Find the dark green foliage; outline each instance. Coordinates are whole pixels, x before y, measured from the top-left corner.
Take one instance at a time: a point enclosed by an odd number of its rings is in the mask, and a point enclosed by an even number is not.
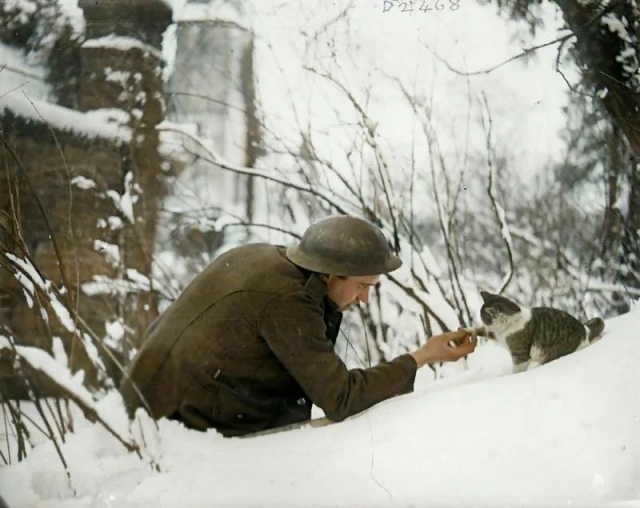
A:
[[[59,104],[74,109],[78,109],[78,80],[80,75],[81,67],[80,52],[81,38],[69,24],[64,24],[61,29],[60,32],[48,54],[47,62],[48,70],[48,80],[51,84],[55,95]]]
[[[0,3],[0,42],[22,50],[32,61],[45,64],[47,71],[47,80],[51,85],[58,103],[71,108],[77,108],[77,81],[80,70],[80,60],[79,51],[83,36],[79,34],[60,7],[58,0],[7,0]]]
[[[10,0],[0,4],[0,42],[16,47],[25,49],[29,46],[37,28],[37,17],[24,11],[24,5],[27,3],[14,2]],[[36,7],[37,2],[33,1],[31,4]]]
[[[6,0],[0,4],[0,41],[8,45],[22,49],[27,54],[42,50],[46,44],[46,39],[50,37],[60,13],[60,9],[56,0],[24,0],[20,1]]]
[[[543,26],[543,22],[541,5],[550,1],[548,0],[479,0],[479,3],[484,5],[493,4],[497,6],[498,12],[506,16],[510,19],[516,21],[522,21],[526,23],[531,34],[535,34],[536,29]]]
[[[609,119],[600,104],[584,93],[579,91],[575,93],[570,93],[568,98],[569,104],[563,108],[567,119],[568,129],[564,132],[563,137],[567,147],[564,160],[554,168],[556,179],[563,191],[574,191],[587,180],[602,179],[604,169],[610,164],[610,155],[608,151],[603,150],[612,128]]]

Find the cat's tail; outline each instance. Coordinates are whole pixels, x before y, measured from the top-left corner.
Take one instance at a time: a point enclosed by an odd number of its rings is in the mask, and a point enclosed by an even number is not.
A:
[[[590,319],[583,324],[588,328],[588,338],[589,342],[593,342],[597,340],[601,335],[604,330],[605,326],[604,320],[599,317]]]

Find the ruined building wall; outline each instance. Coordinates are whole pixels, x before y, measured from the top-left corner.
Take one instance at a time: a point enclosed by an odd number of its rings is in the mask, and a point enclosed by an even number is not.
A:
[[[1,233],[2,248],[20,255],[22,242],[44,275],[60,286],[65,285],[65,298],[105,344],[127,357],[127,349],[136,348],[148,324],[157,315],[156,288],[129,291],[126,282],[144,281],[150,273],[158,208],[165,193],[164,173],[168,164],[160,157],[157,124],[164,119],[165,110],[163,93],[161,45],[162,34],[171,21],[171,10],[164,0],[79,0],[86,22],[86,39],[80,50],[80,74],[77,93],[80,112],[42,103],[42,111],[11,94],[0,101],[0,119],[8,148],[0,148],[0,209],[5,226]],[[24,296],[12,275],[4,268],[0,273],[0,320],[24,343],[47,347],[52,337],[61,336],[73,370],[83,369],[90,385],[97,385],[96,371],[76,339],[54,320],[46,321]],[[62,257],[60,267],[39,202],[46,211]],[[36,190],[35,194],[28,183],[29,179]]]

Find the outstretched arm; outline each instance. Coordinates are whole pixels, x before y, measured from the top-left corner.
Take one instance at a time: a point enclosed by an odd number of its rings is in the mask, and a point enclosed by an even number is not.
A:
[[[473,352],[477,343],[477,334],[476,330],[460,328],[456,331],[447,332],[440,335],[431,337],[424,345],[410,354],[415,360],[419,368],[427,364],[439,362],[455,361]]]
[[[476,343],[476,334],[468,330],[460,330],[433,337],[423,346],[411,354],[404,354],[389,362],[383,362],[371,368],[348,370],[334,350],[334,345],[326,338],[322,312],[311,298],[304,291],[276,297],[263,311],[260,333],[272,351],[313,402],[323,410],[329,419],[339,421],[392,397],[412,391],[417,368],[429,363],[456,360],[473,351]]]

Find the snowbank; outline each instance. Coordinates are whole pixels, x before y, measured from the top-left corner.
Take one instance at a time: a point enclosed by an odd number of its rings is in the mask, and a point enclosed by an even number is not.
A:
[[[45,505],[52,508],[116,506],[121,507],[280,506],[539,506],[543,505],[634,506],[640,494],[640,411],[637,387],[640,383],[640,310],[608,321],[605,337],[590,347],[530,372],[504,376],[507,356],[496,345],[482,345],[469,357],[467,370],[433,381],[428,368],[420,370],[422,381],[415,393],[393,399],[338,424],[246,439],[225,439],[214,432],[199,433],[163,419],[157,433],[148,421],[136,422],[134,433],[143,429],[148,452],[157,459],[162,472],[154,472],[147,461],[142,461],[127,452],[100,427],[84,422],[63,447],[71,478],[70,486],[52,447],[43,441],[24,462],[5,468],[0,476],[0,491],[12,508]],[[119,398],[113,394],[100,402],[102,412],[110,411],[114,418],[125,418]]]
[[[33,99],[26,95],[16,91],[0,98],[0,117],[6,109],[20,117],[36,123],[48,124],[55,130],[75,133],[85,138],[94,139],[94,138],[112,140],[118,143],[128,143],[131,138],[130,128],[121,123],[122,115],[118,110],[109,109],[84,112],[74,110],[41,100]]]
[[[47,123],[54,129],[67,132],[73,132],[85,138],[113,140],[118,143],[128,143],[131,137],[130,128],[124,124],[129,117],[121,110],[109,109],[81,112],[51,103],[51,87],[45,82],[46,72],[42,66],[30,65],[20,50],[12,48],[0,43],[0,118],[7,110],[17,116],[39,124]]]

